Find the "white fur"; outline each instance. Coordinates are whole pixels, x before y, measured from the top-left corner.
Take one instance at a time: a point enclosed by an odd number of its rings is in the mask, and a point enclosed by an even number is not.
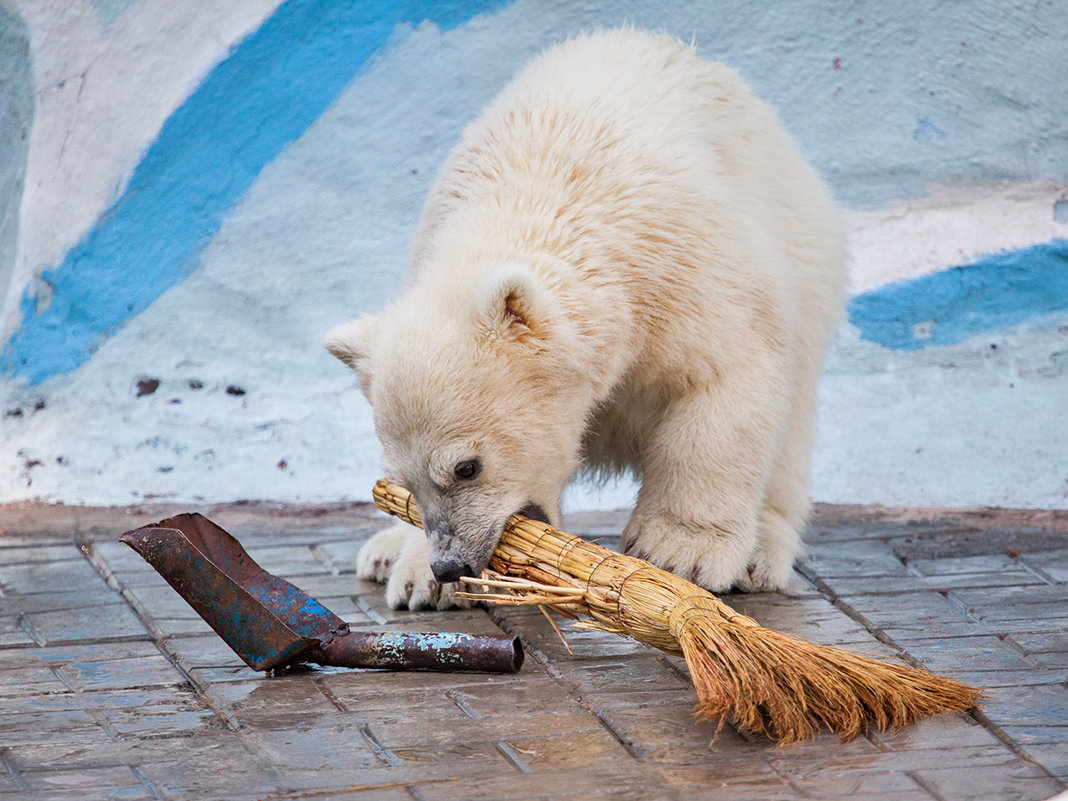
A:
[[[467,607],[471,605],[470,601],[453,597],[458,585],[454,583],[442,584],[435,580],[429,566],[428,543],[422,530],[404,523],[399,523],[374,535],[361,549],[357,557],[357,577],[386,584],[386,601],[392,608],[435,609],[443,610],[457,606]]]
[[[361,385],[371,401],[389,475],[412,488],[428,528],[429,557],[440,566],[452,560],[481,570],[509,516],[533,501],[557,523],[559,494],[576,469],[633,471],[642,481],[637,504],[623,537],[623,548],[715,591],[777,589],[787,582],[808,510],[807,486],[818,378],[824,351],[840,311],[844,289],[844,252],[833,200],[768,106],[755,99],[736,73],[669,37],[617,29],[576,38],[548,51],[526,68],[467,130],[444,164],[429,198],[413,245],[410,280],[402,297],[380,315],[330,333],[328,348],[360,372]],[[453,476],[455,464],[473,457],[483,464],[479,478],[464,483]],[[367,547],[378,559],[377,537]]]

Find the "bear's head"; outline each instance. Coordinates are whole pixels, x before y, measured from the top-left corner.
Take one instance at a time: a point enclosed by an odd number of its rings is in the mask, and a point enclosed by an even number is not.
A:
[[[582,434],[595,400],[577,328],[559,302],[559,292],[529,267],[505,264],[465,286],[461,278],[451,285],[424,275],[381,315],[364,317],[331,330],[324,343],[328,351],[357,371],[362,389],[373,407],[376,431],[384,450],[383,465],[388,477],[413,491],[428,537],[433,572],[440,581],[456,581],[461,575],[478,576],[488,561],[509,517],[516,513],[558,524],[560,493],[578,465]]]

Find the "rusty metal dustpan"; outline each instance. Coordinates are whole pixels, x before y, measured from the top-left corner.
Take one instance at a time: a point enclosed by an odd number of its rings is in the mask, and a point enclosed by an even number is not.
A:
[[[303,663],[337,667],[449,671],[516,672],[524,660],[519,638],[473,636],[459,633],[365,632],[351,631],[347,623],[294,585],[263,570],[230,534],[201,514],[183,514],[124,533],[119,539],[134,549],[161,575],[252,669],[268,671]]]

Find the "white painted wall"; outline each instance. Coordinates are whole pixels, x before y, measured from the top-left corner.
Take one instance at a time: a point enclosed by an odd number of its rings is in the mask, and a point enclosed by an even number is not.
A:
[[[5,0],[4,4],[29,27],[36,99],[19,226],[19,245],[10,288],[0,309],[0,334],[9,335],[18,321],[15,307],[23,288],[45,269],[54,266],[117,197],[134,167],[171,112],[226,54],[232,44],[256,28],[280,0],[228,0],[224,2],[175,3],[168,0],[143,0],[122,4],[72,0]]]
[[[323,114],[258,176],[201,254],[193,273],[107,339],[83,366],[35,385],[0,372],[0,501],[30,498],[106,505],[155,498],[186,502],[262,498],[301,502],[365,498],[379,470],[370,414],[350,375],[318,348],[322,333],[338,321],[381,306],[400,286],[408,240],[433,173],[460,130],[515,69],[544,46],[576,30],[626,21],[695,38],[704,55],[735,64],[780,111],[842,200],[854,244],[853,286],[859,291],[974,260],[982,255],[1068,236],[1068,223],[1055,221],[1054,204],[1068,197],[1068,96],[1056,89],[1068,69],[1062,33],[1068,32],[1067,7],[1053,3],[782,3],[768,7],[707,2],[554,3],[516,0],[444,33],[434,24],[401,25]],[[818,500],[936,505],[1068,506],[1067,431],[1053,432],[1068,396],[1065,319],[1047,317],[1016,330],[937,349],[904,354],[862,341],[844,324],[827,369],[813,493]],[[0,0],[5,11],[23,20],[30,35],[34,104],[11,285],[0,318],[4,341],[21,326],[17,303],[42,270],[51,269],[105,215],[166,119],[239,42],[272,15],[280,0],[168,3],[153,0]],[[583,486],[569,498],[573,507],[626,505],[634,488],[626,482],[602,492]],[[137,381],[147,376],[160,382],[153,394],[137,395]]]

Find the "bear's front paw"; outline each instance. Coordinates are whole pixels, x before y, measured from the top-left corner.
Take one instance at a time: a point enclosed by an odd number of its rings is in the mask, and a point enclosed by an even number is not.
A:
[[[453,583],[442,585],[435,578],[430,568],[428,547],[423,530],[402,523],[376,534],[361,549],[357,557],[357,577],[386,583],[386,601],[391,608],[413,610],[463,608],[471,606],[471,601],[454,597],[459,585]]]
[[[459,585],[455,582],[442,584],[434,576],[429,563],[429,555],[425,540],[421,535],[421,543],[407,542],[389,577],[386,588],[386,601],[392,609],[428,610],[443,610],[453,608],[466,608],[471,606],[471,601],[454,597]]]
[[[744,574],[736,580],[736,589],[742,592],[770,592],[783,590],[788,584],[793,572],[794,549],[781,548],[776,551],[769,552],[758,546]]]
[[[408,531],[412,527],[405,524],[397,524],[376,534],[364,544],[358,553],[356,563],[356,573],[358,578],[383,583],[387,581],[409,535]]]
[[[728,592],[746,573],[746,568],[752,548],[745,546],[745,537],[716,528],[707,528],[694,524],[666,520],[657,516],[637,519],[632,518],[626,528],[620,545],[624,553],[647,561],[715,593]]]

